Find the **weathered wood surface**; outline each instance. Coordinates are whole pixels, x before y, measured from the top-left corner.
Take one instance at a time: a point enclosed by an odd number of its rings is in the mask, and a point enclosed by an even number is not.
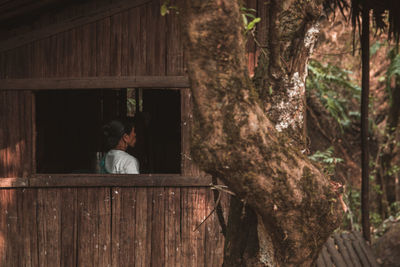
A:
[[[113,76],[111,77],[102,77],[58,78],[36,79],[6,79],[0,80],[0,90],[45,90],[68,89],[85,89],[114,88],[132,88],[136,87],[143,88],[189,88],[189,82],[188,77],[182,76],[118,76],[120,77]]]
[[[183,187],[187,187],[210,186],[211,182],[211,177],[180,176],[171,174],[137,175],[115,175],[87,174],[35,174],[29,180],[29,187],[82,187],[95,186],[100,187],[113,186],[130,187],[128,186],[164,187],[170,186]]]
[[[53,24],[49,24],[39,29],[30,31],[26,33],[18,35],[7,40],[0,42],[0,52],[7,51],[38,40],[44,39],[51,36],[64,32],[77,27],[83,26],[87,24],[92,23],[122,12],[125,10],[145,4],[152,1],[150,0],[126,0],[124,1],[114,2],[102,6],[96,9],[92,9],[86,8],[87,12],[70,17],[58,23]]]
[[[335,233],[332,238],[331,236],[323,247],[321,252],[317,260],[316,265],[318,267],[326,267],[330,266],[335,267],[355,267],[359,266],[368,267],[377,267],[378,265],[371,249],[359,232],[354,231],[350,233]]]
[[[213,196],[209,187],[189,187],[207,185],[204,179],[195,179],[201,173],[191,160],[190,151],[191,96],[188,90],[182,90],[181,99],[182,111],[182,153],[186,155],[182,165],[182,178],[139,177],[132,179],[120,176],[101,178],[55,175],[50,178],[34,174],[35,162],[35,149],[34,100],[30,91],[0,90],[0,178],[0,185],[9,187],[30,185],[37,188],[0,189],[0,266],[213,266],[221,266],[224,242],[215,212],[207,221],[194,231],[214,206]],[[122,9],[98,17],[78,19],[82,14],[100,14],[96,1],[81,9],[70,8],[60,15],[49,14],[47,18],[38,18],[28,33],[23,30],[1,46],[5,49],[22,45],[18,48],[0,52],[0,87],[4,89],[37,89],[80,88],[83,80],[87,87],[171,87],[176,88],[189,87],[185,74],[185,62],[177,15],[159,16],[160,5],[164,0],[153,0],[137,7]],[[136,77],[135,83],[127,83],[125,77]],[[223,207],[227,207],[228,199],[226,195],[222,198]],[[123,2],[133,6],[137,1],[113,1],[108,2]],[[69,23],[68,28],[62,28],[63,23],[73,20],[75,24]],[[138,77],[147,78],[146,82],[139,83]],[[256,8],[263,7],[259,0]],[[253,52],[252,65],[256,60]],[[253,43],[248,49],[255,49]]]
[[[222,266],[223,241],[215,212],[198,229],[194,230],[204,219],[213,208],[212,191],[208,188],[145,188],[141,187],[129,188],[112,187],[108,188],[9,189],[0,189],[0,266],[149,266]],[[222,203],[225,208],[229,198],[224,194]]]
[[[21,93],[13,92],[0,92],[0,177],[27,177],[31,172],[32,142],[32,125],[30,111],[31,103],[30,92]]]

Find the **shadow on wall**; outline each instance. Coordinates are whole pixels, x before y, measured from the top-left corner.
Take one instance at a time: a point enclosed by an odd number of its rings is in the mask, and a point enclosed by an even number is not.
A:
[[[32,100],[30,92],[23,92],[5,91],[0,93],[0,177],[23,177],[28,175],[30,171],[31,165],[32,145],[31,147],[32,139],[31,127],[32,121]]]

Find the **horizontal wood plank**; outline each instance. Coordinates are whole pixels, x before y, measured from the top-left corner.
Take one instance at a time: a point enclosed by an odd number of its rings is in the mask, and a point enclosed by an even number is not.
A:
[[[59,33],[67,31],[71,29],[91,23],[95,22],[102,19],[124,11],[128,9],[136,7],[150,2],[150,0],[126,0],[119,2],[114,2],[97,9],[91,10],[87,14],[83,15],[78,15],[67,19],[61,22],[56,24],[52,24],[44,28],[27,32],[27,33],[14,37],[4,41],[0,42],[0,53],[35,41],[40,40]]]
[[[56,78],[23,79],[0,79],[0,90],[46,90],[69,89],[103,89],[126,88],[189,88],[189,79],[185,76],[121,76],[119,77],[78,77]]]
[[[28,179],[24,178],[0,178],[0,188],[11,188],[22,187],[26,187],[30,184],[29,183]]]
[[[197,187],[210,186],[211,182],[211,177],[195,177],[165,174],[160,174],[154,175],[150,174],[146,175],[115,175],[79,174],[37,174],[29,179],[29,186],[32,187],[100,187],[107,186],[130,187],[163,187],[167,186],[176,187]]]

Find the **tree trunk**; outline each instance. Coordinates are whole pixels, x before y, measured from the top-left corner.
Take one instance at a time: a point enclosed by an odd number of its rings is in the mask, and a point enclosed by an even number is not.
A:
[[[192,140],[192,156],[204,171],[220,179],[246,204],[255,212],[252,216],[250,211],[241,216],[243,208],[240,203],[233,204],[231,218],[227,233],[227,243],[225,265],[240,266],[310,266],[317,256],[321,247],[339,223],[341,218],[340,205],[327,177],[316,168],[301,151],[305,147],[302,141],[304,102],[304,80],[306,76],[306,65],[316,32],[313,26],[320,12],[317,1],[269,1],[268,34],[266,56],[260,59],[254,82],[249,78],[245,50],[245,40],[238,1],[225,0],[187,0],[181,8],[189,76],[194,100],[194,126]],[[248,235],[239,235],[240,224],[255,227],[253,221],[257,217],[257,229],[245,229]],[[245,248],[241,247],[241,242],[251,245]],[[257,239],[253,234],[257,230]],[[249,242],[243,242],[246,237]]]
[[[398,173],[394,172],[392,168],[396,165],[395,159],[397,154],[399,153],[397,145],[398,143],[399,124],[400,110],[400,78],[397,78],[395,86],[392,90],[392,94],[391,99],[388,115],[387,124],[385,131],[385,139],[383,145],[383,149],[382,154],[380,157],[380,165],[382,177],[383,177],[382,190],[386,192],[385,197],[381,202],[386,203],[386,207],[391,204],[395,202],[400,200],[397,196],[396,187],[396,180]]]

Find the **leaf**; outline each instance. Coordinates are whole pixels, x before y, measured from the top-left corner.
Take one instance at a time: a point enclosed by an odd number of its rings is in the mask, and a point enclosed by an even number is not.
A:
[[[166,1],[166,3],[165,1],[161,7],[161,15],[164,16],[167,14],[169,14],[169,10],[167,5],[168,3],[168,1]]]
[[[246,16],[244,15],[246,14],[242,14],[243,22],[246,29],[248,25],[248,21]]]
[[[248,13],[244,13],[245,16],[248,17],[255,19],[256,18],[255,15]]]
[[[370,57],[371,57],[376,54],[379,49],[383,46],[383,43],[377,42],[375,42],[372,46],[371,44],[370,51]]]
[[[254,19],[247,25],[246,30],[248,31],[252,30],[254,28],[255,24],[259,23],[261,21],[261,17],[260,19],[259,17]]]

